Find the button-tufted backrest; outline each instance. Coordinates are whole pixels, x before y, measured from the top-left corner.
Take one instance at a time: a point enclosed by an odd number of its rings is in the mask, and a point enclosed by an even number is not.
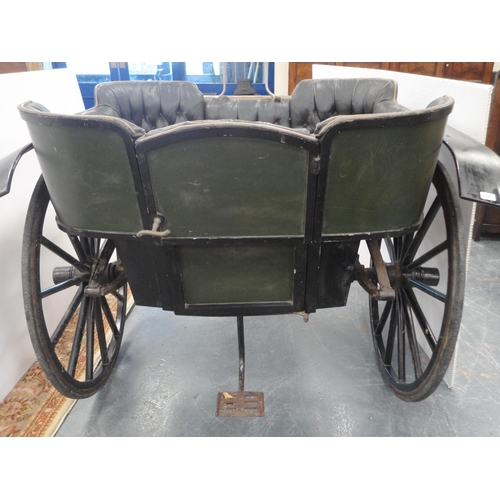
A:
[[[83,114],[115,116],[125,119],[142,128],[147,132],[151,130],[182,122],[204,119],[204,100],[203,95],[194,83],[189,82],[141,81],[125,81],[123,82],[110,82],[97,85],[95,92],[95,107],[88,110]]]
[[[370,79],[328,79],[304,80],[299,83],[292,94],[290,102],[291,128],[307,128],[312,134],[318,123],[336,115],[367,114],[406,111],[408,110],[396,102],[397,84],[394,80],[372,78]]]
[[[257,98],[230,98],[226,96],[206,99],[205,116],[207,120],[220,120],[225,119],[266,122],[287,127],[290,127],[289,98],[274,99],[261,97]]]

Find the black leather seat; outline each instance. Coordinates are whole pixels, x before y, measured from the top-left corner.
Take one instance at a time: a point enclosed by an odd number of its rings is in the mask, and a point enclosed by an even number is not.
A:
[[[101,115],[119,117],[131,122],[146,132],[153,130],[188,121],[207,120],[236,120],[264,122],[297,129],[307,133],[314,133],[317,125],[328,118],[340,115],[372,114],[409,111],[396,102],[397,84],[393,80],[374,79],[339,79],[305,80],[299,83],[290,97],[276,99],[259,96],[250,98],[235,98],[227,96],[211,97],[204,97],[193,82],[140,81],[110,82],[98,85],[95,92],[96,106],[83,113],[90,115]]]

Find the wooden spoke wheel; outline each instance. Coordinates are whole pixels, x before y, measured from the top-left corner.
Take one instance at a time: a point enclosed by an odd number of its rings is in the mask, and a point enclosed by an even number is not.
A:
[[[65,396],[77,399],[89,397],[98,391],[106,382],[116,361],[121,343],[126,315],[127,285],[125,272],[116,256],[113,240],[68,235],[60,230],[55,223],[55,216],[44,180],[40,178],[31,199],[24,232],[22,268],[23,290],[27,322],[32,342],[40,364],[52,384]]]
[[[381,251],[396,298],[385,302],[370,298],[370,321],[377,362],[383,377],[399,398],[409,401],[419,401],[429,396],[443,380],[452,358],[458,335],[461,320],[465,281],[465,256],[463,231],[458,201],[451,179],[442,165],[438,164],[435,173],[422,224],[413,234],[380,240]]]

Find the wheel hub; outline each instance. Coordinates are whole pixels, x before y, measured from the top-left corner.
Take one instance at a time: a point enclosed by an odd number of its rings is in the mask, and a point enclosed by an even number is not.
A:
[[[84,282],[88,282],[90,278],[90,269],[82,271],[73,266],[63,266],[59,267],[54,267],[52,274],[53,281],[55,285],[63,283],[69,280],[78,279]]]
[[[418,267],[414,269],[410,269],[402,266],[398,261],[390,264],[385,264],[385,268],[391,288],[395,291],[399,291],[405,283],[411,280],[417,281],[427,286],[437,286],[440,281],[440,273],[438,268],[422,267]],[[378,300],[389,300],[380,296],[379,281],[376,269],[374,267],[366,268],[358,263],[355,268],[354,277],[366,291],[374,298]]]
[[[78,283],[90,284],[93,288],[106,287],[122,276],[124,272],[123,266],[118,262],[114,262],[107,265],[103,271],[98,283],[91,283],[91,270],[89,266],[83,271],[73,266],[62,266],[53,268],[52,278],[55,285],[63,283],[70,280],[77,280]]]
[[[440,273],[438,268],[424,267],[418,267],[414,269],[410,269],[402,266],[398,261],[387,266],[387,271],[391,285],[396,290],[400,290],[406,280],[416,280],[425,285],[432,286],[437,286],[440,281]]]

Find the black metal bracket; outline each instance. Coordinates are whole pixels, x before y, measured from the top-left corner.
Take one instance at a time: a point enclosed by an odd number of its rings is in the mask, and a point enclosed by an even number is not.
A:
[[[85,296],[98,298],[119,289],[126,283],[127,278],[122,266],[110,266],[109,263],[111,257],[115,249],[115,245],[112,240],[108,240],[92,267],[90,275],[89,283],[84,289]],[[105,275],[107,271],[112,271],[118,275],[111,281],[106,283]]]

